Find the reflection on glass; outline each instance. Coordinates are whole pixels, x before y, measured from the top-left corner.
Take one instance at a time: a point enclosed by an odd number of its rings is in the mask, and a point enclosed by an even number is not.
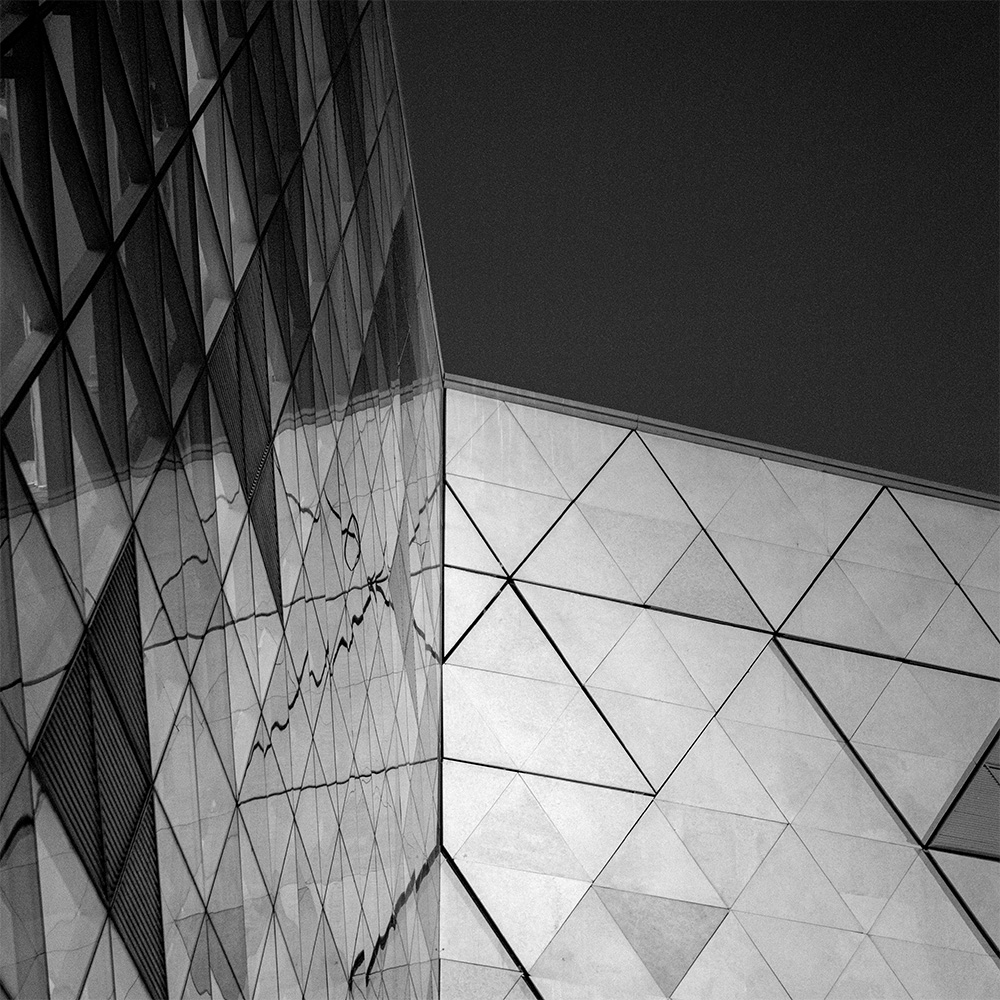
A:
[[[340,995],[347,989],[435,997],[437,785],[424,762],[436,760],[440,526],[435,494],[441,383],[433,318],[414,304],[429,301],[399,113],[386,113],[392,56],[384,10],[308,4],[95,5],[30,12],[4,43],[1,90],[3,463],[0,546],[3,670],[2,828],[3,990],[15,996],[171,995],[217,991],[223,996]],[[375,136],[399,159],[390,176]],[[402,892],[414,915],[392,917]],[[7,931],[16,894],[16,941]]]

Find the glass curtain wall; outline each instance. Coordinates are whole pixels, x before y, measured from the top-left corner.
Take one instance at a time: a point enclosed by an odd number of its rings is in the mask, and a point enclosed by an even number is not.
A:
[[[382,3],[165,2],[159,3],[5,3],[0,71],[2,448],[0,507],[0,994],[13,997],[434,996],[437,992],[441,369],[385,9]]]

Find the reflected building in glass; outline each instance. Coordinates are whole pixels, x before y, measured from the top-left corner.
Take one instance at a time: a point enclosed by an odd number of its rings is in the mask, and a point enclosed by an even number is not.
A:
[[[1000,517],[997,500],[443,375],[385,8],[376,2],[9,3],[3,6],[0,76],[2,454],[0,487],[0,995],[21,998],[443,998],[475,1000],[986,998],[1000,995]]]
[[[0,488],[0,658],[0,995],[14,997],[219,997],[436,996],[438,951],[440,511],[441,370],[385,9],[378,3],[5,3],[2,24],[2,484]]]

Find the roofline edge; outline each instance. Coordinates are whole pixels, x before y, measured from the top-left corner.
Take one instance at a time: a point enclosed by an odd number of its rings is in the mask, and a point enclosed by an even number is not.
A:
[[[715,432],[706,431],[667,421],[490,382],[470,377],[445,373],[444,380],[445,387],[576,416],[714,447],[777,460],[826,472],[959,502],[1000,510],[1000,496],[896,473],[747,440]]]

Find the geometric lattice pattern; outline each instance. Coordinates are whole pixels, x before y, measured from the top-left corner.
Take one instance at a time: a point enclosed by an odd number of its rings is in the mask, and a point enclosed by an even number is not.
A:
[[[432,996],[438,993],[441,523],[441,369],[384,4],[223,0],[218,3],[5,3],[0,71],[2,454],[0,458],[0,993],[3,997],[221,997]]]
[[[980,998],[1000,996],[1000,516],[993,508],[452,389],[447,406],[384,4],[253,0],[3,5],[0,80],[0,996],[29,998],[256,997],[642,998]]]
[[[441,980],[443,997],[818,998],[986,998],[1000,995],[1000,514],[993,509],[515,402],[448,388],[446,406],[444,752]]]

